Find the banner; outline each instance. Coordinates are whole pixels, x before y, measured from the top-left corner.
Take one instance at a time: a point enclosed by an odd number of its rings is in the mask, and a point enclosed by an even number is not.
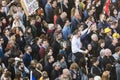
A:
[[[23,8],[27,16],[31,15],[32,14],[39,8],[38,1],[36,0],[22,0],[20,1]]]

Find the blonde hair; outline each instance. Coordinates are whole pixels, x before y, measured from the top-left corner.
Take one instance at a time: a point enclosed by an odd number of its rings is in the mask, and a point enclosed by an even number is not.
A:
[[[70,69],[73,69],[78,70],[79,67],[77,63],[73,63],[70,65]]]

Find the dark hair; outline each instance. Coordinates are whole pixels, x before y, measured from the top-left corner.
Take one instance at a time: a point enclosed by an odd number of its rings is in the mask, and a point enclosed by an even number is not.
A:
[[[49,61],[49,59],[50,59],[52,55],[47,55],[47,61]]]
[[[111,71],[112,67],[112,65],[111,64],[107,64],[105,70]]]
[[[22,61],[18,61],[17,64],[16,68],[17,66],[17,68],[22,64],[20,63],[24,63]]]
[[[60,61],[64,56],[64,55],[59,53],[57,56],[57,60]]]
[[[120,46],[119,46],[115,48],[116,53],[117,52],[120,51]]]
[[[32,47],[30,45],[26,45],[24,49],[26,51],[28,47]]]
[[[55,1],[57,0],[50,0],[52,1],[49,3],[53,4],[54,2]]]
[[[91,60],[92,63],[94,63],[98,60],[97,57],[93,57]]]
[[[105,40],[103,39],[100,39],[98,42],[100,46],[101,43],[105,43]]]

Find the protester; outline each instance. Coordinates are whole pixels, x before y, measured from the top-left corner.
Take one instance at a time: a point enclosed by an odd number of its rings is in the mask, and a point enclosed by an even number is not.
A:
[[[13,80],[21,79],[26,80],[33,78],[37,80],[59,80],[63,79],[74,80],[94,80],[92,79],[99,80],[103,79],[110,80],[119,80],[119,69],[120,47],[119,49],[120,43],[120,1],[118,0],[23,0],[25,1],[19,0],[0,0],[0,79],[2,80],[6,79]],[[26,7],[27,5],[29,5],[27,10]],[[37,6],[38,3],[38,7]]]

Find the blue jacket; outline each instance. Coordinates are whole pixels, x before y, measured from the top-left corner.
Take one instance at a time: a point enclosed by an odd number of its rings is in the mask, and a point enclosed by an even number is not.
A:
[[[82,21],[80,20],[75,19],[74,15],[71,19],[71,29],[73,33],[78,27],[78,24]]]
[[[68,35],[72,34],[71,33],[71,29],[70,26],[64,26],[62,30],[63,39],[66,40],[68,40]]]
[[[3,51],[1,46],[0,49],[0,58],[3,57]]]
[[[26,53],[25,53],[23,57],[23,61],[26,67],[28,67],[29,66],[32,59],[32,56]]]
[[[53,21],[54,11],[52,7],[53,6],[47,3],[45,6],[45,8],[46,20],[48,23],[52,23]]]

